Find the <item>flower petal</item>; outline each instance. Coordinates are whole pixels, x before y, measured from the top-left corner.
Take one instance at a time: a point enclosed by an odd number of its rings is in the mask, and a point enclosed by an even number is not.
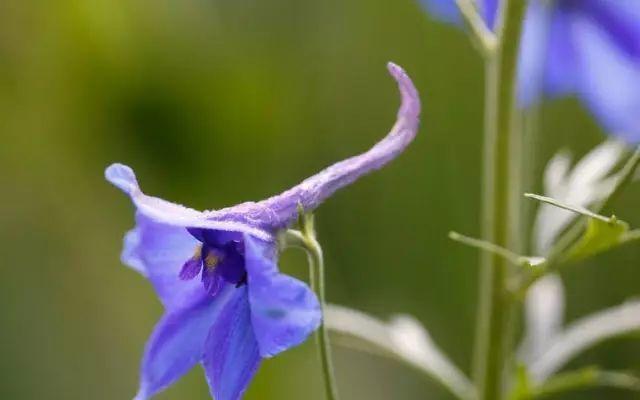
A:
[[[573,93],[577,90],[578,75],[579,67],[578,51],[575,44],[578,38],[572,30],[571,21],[572,16],[568,10],[556,7],[550,20],[548,30],[549,30],[544,75],[544,87],[545,93],[551,96],[558,96]]]
[[[463,25],[463,19],[455,0],[420,0],[420,2],[427,12],[443,22],[459,25]],[[489,28],[494,30],[498,7],[498,0],[478,0],[478,6],[481,16]]]
[[[172,384],[191,369],[195,365],[202,360],[205,344],[211,327],[216,319],[221,317],[221,310],[226,308],[226,304],[231,302],[236,291],[230,284],[215,298],[203,293],[200,297],[192,299],[192,304],[179,309],[169,310],[157,325],[147,345],[143,359],[140,388],[135,400],[145,400]]]
[[[179,274],[179,278],[182,280],[189,280],[193,279],[201,273],[202,267],[202,261],[200,257],[193,257],[184,263]]]
[[[427,12],[441,21],[457,25],[461,25],[463,21],[457,6],[455,0],[420,0],[420,2]]]
[[[236,400],[241,398],[258,368],[261,360],[252,327],[249,303],[247,299],[247,286],[234,289],[230,300],[226,303],[209,331],[205,346],[203,364],[212,395],[217,400]]]
[[[499,0],[479,0],[478,2],[481,10],[481,14],[487,25],[491,30],[495,29],[495,26],[498,13],[498,4]]]
[[[631,57],[640,57],[640,23],[640,3],[636,0],[582,0],[579,5],[574,5],[574,7],[580,7],[580,10],[598,23],[601,28],[609,35],[609,39],[622,51]]]
[[[210,296],[214,296],[218,294],[220,290],[224,287],[225,281],[217,270],[218,269],[213,269],[205,268],[202,274],[201,280],[204,288]]]
[[[521,106],[526,107],[536,103],[540,99],[543,86],[543,76],[545,69],[545,63],[549,42],[549,27],[551,12],[551,6],[545,3],[535,1],[530,3],[527,12],[523,28],[522,40],[520,48],[518,71],[518,99]]]
[[[274,259],[274,252],[273,245],[245,235],[245,259],[248,278],[249,301],[251,306],[251,317],[256,339],[259,345],[261,357],[270,357],[301,343],[319,326],[322,316],[320,305],[315,295],[306,284],[292,277],[280,273]]]
[[[139,271],[151,281],[163,305],[168,309],[179,308],[191,303],[192,299],[203,292],[202,284],[196,280],[186,280],[180,279],[181,270],[185,262],[193,256],[199,242],[183,228],[156,222],[142,213],[136,213],[136,227],[126,235],[122,259],[123,263]]]
[[[525,303],[525,311],[526,329],[525,336],[519,350],[519,356],[527,365],[538,357],[547,349],[549,344],[562,329],[564,319],[565,301],[565,296],[564,287],[561,278],[555,274],[550,274],[538,280],[532,287],[527,295]]]
[[[140,189],[135,174],[131,168],[125,165],[116,163],[109,166],[105,171],[105,176],[107,180],[129,195],[140,213],[157,222],[175,226],[193,228],[202,228],[227,231],[245,232],[267,240],[272,237],[269,233],[248,224],[232,220],[220,221],[209,219],[210,212],[205,213],[154,197],[145,195]]]
[[[575,18],[573,22],[575,31],[581,38],[578,46],[582,65],[580,69],[580,84],[579,93],[588,106],[608,131],[632,143],[640,142],[640,63],[619,50],[604,31],[589,18]]]
[[[121,259],[122,263],[137,271],[144,276],[148,276],[145,264],[138,252],[141,240],[141,235],[137,227],[132,229],[125,234],[123,248],[121,255]]]

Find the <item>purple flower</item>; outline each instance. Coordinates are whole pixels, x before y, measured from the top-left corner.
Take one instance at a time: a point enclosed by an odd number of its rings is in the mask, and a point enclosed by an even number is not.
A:
[[[201,212],[146,195],[140,190],[132,168],[119,164],[110,165],[105,172],[106,179],[129,195],[137,209],[135,228],[126,234],[122,256],[123,262],[141,273],[151,281],[166,310],[147,344],[142,366],[140,387],[136,400],[147,399],[172,384],[199,362],[203,365],[212,395],[217,400],[232,400],[241,398],[263,358],[268,358],[303,342],[321,323],[321,310],[316,296],[303,282],[280,273],[277,264],[276,233],[297,219],[298,204],[308,211],[314,209],[337,190],[353,182],[361,176],[384,165],[402,152],[414,138],[417,131],[420,106],[418,95],[410,79],[400,67],[390,63],[389,70],[398,83],[402,100],[396,123],[391,132],[367,152],[335,164],[279,195],[257,202],[249,202],[218,210]]]
[[[537,102],[543,93],[553,97],[571,94],[578,96],[608,131],[630,142],[640,142],[640,49],[640,0],[531,0],[525,22],[520,57],[519,80],[519,101],[525,107]],[[463,20],[456,9],[455,0],[421,0],[427,9],[439,18],[459,25]],[[499,0],[477,0],[482,14],[489,28],[494,28]]]

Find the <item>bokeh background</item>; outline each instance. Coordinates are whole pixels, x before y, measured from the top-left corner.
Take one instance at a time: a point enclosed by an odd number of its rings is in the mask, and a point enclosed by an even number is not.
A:
[[[481,159],[482,62],[461,32],[428,19],[414,0],[233,0],[57,0],[5,0],[0,3],[0,315],[0,399],[97,400],[130,399],[136,391],[139,361],[146,339],[162,310],[146,280],[119,264],[122,234],[134,224],[130,201],[103,180],[103,169],[116,160],[134,166],[147,192],[198,208],[214,208],[273,195],[333,162],[363,150],[385,135],[393,123],[398,103],[396,88],[384,69],[388,59],[403,65],[415,80],[426,109],[418,139],[400,159],[335,196],[316,213],[327,260],[330,300],[384,317],[403,311],[417,316],[457,364],[469,372],[476,306],[477,252],[448,241],[449,229],[478,235]],[[572,319],[640,294],[640,246],[628,246],[572,268],[563,275],[568,289],[567,319]],[[412,370],[390,361],[337,348],[335,362],[344,399],[450,399],[447,393]],[[323,399],[318,364],[312,341],[264,364],[247,394],[246,399]],[[541,136],[528,151],[536,156],[533,171],[538,177],[546,160],[562,146],[580,155],[604,139],[604,134],[574,99],[546,103],[541,110]],[[574,361],[574,366],[598,363],[610,368],[640,370],[640,339],[631,337],[602,345]],[[208,399],[208,390],[199,368],[157,399]],[[616,214],[639,227],[640,185],[635,185],[615,205]],[[306,269],[303,255],[292,251],[283,254],[283,270],[302,277]],[[563,397],[567,399],[632,399],[630,394],[602,389]]]

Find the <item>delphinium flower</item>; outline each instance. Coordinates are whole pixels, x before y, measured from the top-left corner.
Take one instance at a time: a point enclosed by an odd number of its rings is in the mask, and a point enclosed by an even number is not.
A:
[[[361,176],[384,165],[401,153],[413,139],[417,131],[420,106],[418,95],[410,79],[399,66],[389,63],[389,71],[398,83],[402,99],[396,123],[390,133],[367,152],[335,164],[279,195],[257,202],[247,202],[223,209],[201,212],[143,194],[132,169],[122,164],[112,164],[105,173],[107,179],[130,196],[136,208],[136,226],[125,235],[122,261],[150,280],[166,310],[147,344],[142,364],[139,391],[135,400],[145,400],[172,384],[199,362],[203,365],[212,396],[217,400],[233,400],[241,398],[262,360],[302,343],[321,323],[321,308],[315,294],[301,281],[280,273],[277,264],[278,253],[277,234],[295,221],[300,207],[306,211],[314,209],[337,190],[353,182]]]
[[[537,102],[543,93],[552,97],[572,94],[578,96],[596,117],[607,131],[619,136],[629,142],[636,143],[640,141],[640,51],[640,0],[530,0],[525,22],[521,46],[519,72],[519,97],[521,105],[527,107]],[[427,9],[437,17],[451,23],[461,24],[462,20],[454,0],[421,0]],[[499,0],[476,0],[481,14],[490,30],[495,28]]]

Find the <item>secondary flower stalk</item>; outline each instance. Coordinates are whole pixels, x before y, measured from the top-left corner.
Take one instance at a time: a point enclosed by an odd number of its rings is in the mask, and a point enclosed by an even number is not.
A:
[[[299,205],[306,212],[313,210],[337,190],[353,182],[363,175],[383,166],[400,154],[415,137],[418,127],[420,108],[418,94],[410,79],[399,66],[389,63],[389,71],[398,84],[402,99],[396,122],[390,133],[367,152],[335,164],[279,195],[257,202],[247,202],[223,209],[202,212],[144,194],[140,188],[133,170],[123,164],[113,164],[105,171],[106,179],[129,195],[136,208],[136,227],[126,234],[122,258],[123,262],[141,273],[150,280],[165,308],[165,314],[156,327],[147,345],[142,363],[140,385],[136,400],[146,400],[172,384],[198,363],[202,363],[213,397],[217,400],[235,400],[241,398],[262,361],[303,342],[321,323],[321,308],[315,294],[303,282],[278,272],[276,235],[297,219]]]

